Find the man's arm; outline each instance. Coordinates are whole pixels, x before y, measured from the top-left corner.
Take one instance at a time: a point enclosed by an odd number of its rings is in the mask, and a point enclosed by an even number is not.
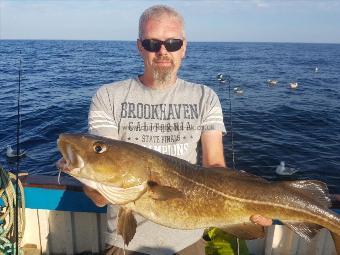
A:
[[[224,167],[226,166],[224,156],[224,154],[222,136],[222,131],[213,130],[211,131],[207,131],[202,133],[201,137],[202,151],[202,165],[206,167]]]
[[[201,137],[202,151],[202,162],[203,166],[208,167],[224,167],[226,166],[224,158],[222,135],[222,131],[213,130],[211,131],[207,131],[202,133]],[[253,223],[264,226],[268,226],[272,225],[272,220],[268,218],[264,217],[260,215],[253,215],[249,218]]]

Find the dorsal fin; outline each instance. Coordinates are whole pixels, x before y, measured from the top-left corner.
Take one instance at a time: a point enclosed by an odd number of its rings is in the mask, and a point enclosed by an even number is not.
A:
[[[319,204],[320,206],[328,208],[331,207],[331,198],[330,200],[328,189],[326,184],[320,181],[314,180],[303,180],[299,181],[287,181],[283,182],[283,184],[289,187],[296,189],[305,196],[309,198]]]
[[[252,174],[243,170],[239,170],[240,174],[242,174],[245,178],[252,179],[258,181],[265,182],[263,183],[268,183],[271,182],[267,180],[262,177]]]
[[[227,168],[221,167],[214,167],[212,168],[207,169],[208,172],[212,172],[216,173],[220,175],[225,175],[229,177],[233,177],[251,180],[259,182],[268,183],[270,182],[264,178],[250,173],[243,170],[235,170]]]

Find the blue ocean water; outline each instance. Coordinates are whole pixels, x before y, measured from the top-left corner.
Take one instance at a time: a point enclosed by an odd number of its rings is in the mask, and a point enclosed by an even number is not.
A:
[[[179,75],[183,79],[208,85],[219,95],[223,108],[225,125],[229,131],[233,130],[224,136],[224,147],[228,166],[232,167],[232,133],[236,168],[245,170],[271,180],[316,179],[326,182],[332,192],[340,192],[340,45],[334,44],[249,43],[203,43],[193,42],[188,45],[187,55]],[[20,161],[20,170],[33,174],[57,175],[55,163],[60,157],[56,144],[57,136],[63,132],[87,132],[87,114],[91,97],[101,84],[128,78],[142,73],[143,65],[135,46],[135,42],[111,41],[88,41],[0,40],[0,164],[7,169],[15,169],[15,165],[5,157],[6,145],[14,145],[16,140],[16,108],[19,60],[22,59],[21,130],[21,147],[27,149],[27,156]],[[300,172],[288,177],[278,176],[274,170],[281,161],[285,161],[288,167],[298,168]],[[232,79],[230,86],[217,81],[216,77],[218,73],[229,75]],[[280,82],[275,86],[268,86],[266,79],[276,79]],[[297,81],[299,85],[296,90],[290,89],[288,84],[293,81]],[[233,87],[242,87],[244,93],[240,95],[233,92]]]

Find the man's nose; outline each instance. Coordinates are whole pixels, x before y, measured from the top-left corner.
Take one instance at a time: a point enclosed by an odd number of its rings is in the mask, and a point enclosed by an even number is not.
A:
[[[160,50],[156,53],[160,55],[164,55],[168,54],[168,52],[165,47],[164,44],[162,44]]]

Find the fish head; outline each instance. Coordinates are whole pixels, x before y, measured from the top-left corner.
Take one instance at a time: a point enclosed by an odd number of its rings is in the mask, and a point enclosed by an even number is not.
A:
[[[100,183],[121,188],[127,188],[139,185],[145,182],[148,178],[147,167],[144,162],[135,164],[138,159],[138,152],[131,150],[127,144],[121,141],[106,138],[88,134],[68,134],[64,133],[59,136],[58,142],[58,147],[66,162],[66,168],[61,170],[64,172],[74,177],[85,184],[92,182]]]

